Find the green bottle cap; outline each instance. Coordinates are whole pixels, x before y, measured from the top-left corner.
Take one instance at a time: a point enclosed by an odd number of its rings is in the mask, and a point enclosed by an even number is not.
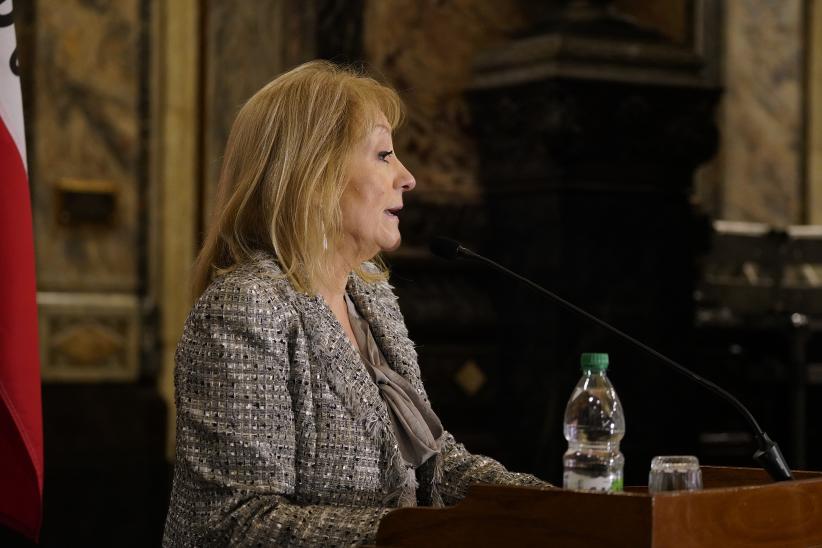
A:
[[[592,371],[599,372],[607,370],[609,363],[609,358],[607,353],[583,353],[581,356],[581,371]]]

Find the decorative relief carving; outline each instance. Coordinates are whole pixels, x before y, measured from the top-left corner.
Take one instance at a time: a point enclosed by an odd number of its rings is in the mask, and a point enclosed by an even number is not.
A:
[[[117,326],[107,326],[96,321],[73,325],[76,319],[66,318],[53,321],[52,328],[55,335],[51,342],[55,367],[88,366],[103,367],[108,360],[115,358],[115,354],[124,348],[124,338],[121,333],[127,329],[125,322],[117,322]],[[64,320],[68,326],[59,326]]]
[[[38,296],[42,377],[44,381],[85,381],[135,380],[139,373],[139,300],[132,295],[77,294],[40,292]]]
[[[475,395],[484,385],[486,381],[486,376],[474,360],[470,359],[464,363],[455,376],[455,380],[465,393],[471,396]]]

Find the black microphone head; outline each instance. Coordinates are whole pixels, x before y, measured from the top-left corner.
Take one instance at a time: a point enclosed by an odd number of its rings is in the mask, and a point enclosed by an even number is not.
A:
[[[437,256],[445,259],[452,260],[456,259],[460,255],[461,245],[460,243],[452,239],[440,236],[435,236],[430,242],[429,246],[432,253]]]

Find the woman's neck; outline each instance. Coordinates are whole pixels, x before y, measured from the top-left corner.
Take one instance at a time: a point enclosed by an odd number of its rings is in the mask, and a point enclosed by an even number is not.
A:
[[[338,301],[341,301],[345,293],[349,276],[354,267],[354,260],[336,252],[329,260],[331,268],[326,273],[322,280],[318,282],[317,294],[321,296],[329,305]]]
[[[357,341],[348,314],[348,308],[345,302],[346,287],[350,273],[353,269],[353,261],[338,253],[328,259],[331,267],[324,278],[318,285],[317,293],[323,300],[337,319],[343,331],[351,342],[354,348],[357,348]]]
[[[370,254],[363,249],[351,238],[343,238],[335,248],[328,250],[328,256],[327,260],[330,267],[325,276],[319,283],[317,293],[324,298],[327,304],[342,302],[350,274],[355,268],[376,254],[377,250]]]

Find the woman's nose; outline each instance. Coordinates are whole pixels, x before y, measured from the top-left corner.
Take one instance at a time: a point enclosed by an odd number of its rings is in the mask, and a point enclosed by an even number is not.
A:
[[[414,189],[416,185],[416,182],[414,177],[406,167],[403,164],[401,173],[399,175],[398,180],[400,181],[400,185],[403,191],[410,191]]]

